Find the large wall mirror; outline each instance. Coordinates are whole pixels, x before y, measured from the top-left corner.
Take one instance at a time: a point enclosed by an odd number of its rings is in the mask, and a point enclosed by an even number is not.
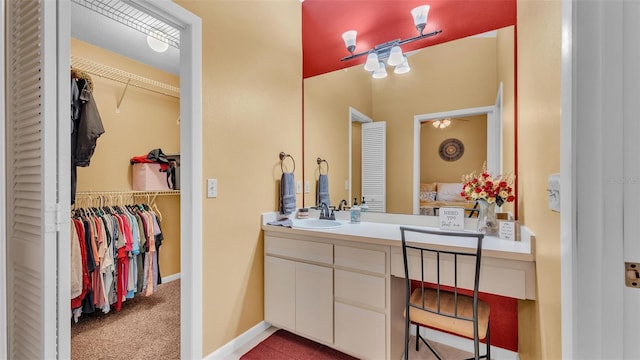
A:
[[[491,170],[506,173],[515,173],[515,61],[515,30],[513,25],[501,29],[420,49],[409,54],[410,72],[396,75],[390,68],[387,78],[375,79],[360,65],[304,79],[304,206],[315,206],[318,175],[326,171],[316,163],[318,157],[329,163],[328,174],[331,205],[338,206],[343,199],[351,206],[355,198],[360,202],[362,198],[362,166],[361,127],[369,121],[386,123],[386,167],[380,171],[385,177],[384,211],[389,213],[416,214],[416,183],[460,183],[463,174],[481,170],[484,161],[496,154]],[[449,125],[444,128],[433,127],[434,114],[452,114]],[[469,110],[494,108],[498,102],[500,114],[492,114]],[[502,210],[517,214],[515,207],[516,202],[503,205]],[[419,161],[413,153],[419,140]],[[418,129],[419,135],[415,141],[416,119],[420,119]],[[496,118],[500,118],[500,127],[494,127]],[[417,161],[419,172],[414,170]]]

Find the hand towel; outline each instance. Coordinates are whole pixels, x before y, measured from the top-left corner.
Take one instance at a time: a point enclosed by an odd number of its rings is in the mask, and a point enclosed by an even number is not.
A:
[[[318,179],[317,190],[317,203],[318,207],[321,203],[325,203],[327,206],[331,206],[330,202],[329,189],[328,190],[329,185],[328,176],[325,174],[320,174]]]
[[[294,173],[283,173],[281,178],[280,191],[280,213],[286,215],[290,214],[294,211],[296,207],[295,184]]]
[[[275,220],[267,223],[268,225],[277,226],[281,226],[291,228],[292,226],[292,220],[288,218],[283,218],[285,219]]]

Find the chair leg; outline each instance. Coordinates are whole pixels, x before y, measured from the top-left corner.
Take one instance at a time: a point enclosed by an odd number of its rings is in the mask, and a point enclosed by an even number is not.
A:
[[[486,359],[489,360],[491,359],[490,354],[490,332],[489,323],[488,326],[486,336]]]
[[[417,323],[416,326],[416,344],[415,349],[417,353],[419,350],[420,332],[419,334],[420,328],[420,327]]]
[[[409,310],[408,306],[406,310],[405,323],[405,334],[404,355],[404,360],[408,360],[409,342],[410,334],[410,323],[409,314]]]

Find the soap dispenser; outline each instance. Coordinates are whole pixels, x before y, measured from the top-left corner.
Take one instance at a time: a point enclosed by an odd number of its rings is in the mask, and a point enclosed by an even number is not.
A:
[[[367,212],[368,210],[368,205],[366,204],[365,197],[364,198],[363,196],[361,205],[360,207],[362,212]]]
[[[350,213],[351,223],[356,224],[360,223],[361,219],[361,210],[357,203],[356,199],[354,197],[354,203],[350,210]]]

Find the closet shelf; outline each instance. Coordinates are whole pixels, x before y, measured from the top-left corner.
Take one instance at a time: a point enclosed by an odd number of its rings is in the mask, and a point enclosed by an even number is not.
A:
[[[91,60],[77,56],[71,54],[71,66],[87,73],[126,84],[126,86],[132,86],[180,99],[180,88],[155,80],[138,75],[113,67],[95,62]]]
[[[164,191],[78,191],[75,196],[167,196],[180,195],[180,190],[168,190]]]
[[[163,33],[162,41],[166,42],[171,46],[178,49],[180,48],[180,31],[177,27],[162,21],[135,7],[135,3],[131,1],[127,0],[72,0],[73,3],[82,6],[117,22],[140,32],[145,35],[147,35],[155,31],[159,31]]]

